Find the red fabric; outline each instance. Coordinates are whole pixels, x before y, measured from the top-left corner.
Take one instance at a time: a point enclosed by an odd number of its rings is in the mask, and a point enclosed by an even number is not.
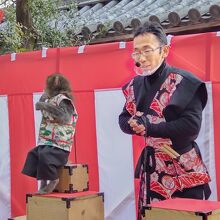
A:
[[[211,45],[210,50],[211,50],[210,57],[210,80],[215,83],[216,82],[220,83],[220,76],[219,71],[220,67],[219,63],[220,64],[219,60],[220,54],[220,37],[215,35],[217,34],[216,33],[212,33],[210,40],[211,41]]]
[[[41,58],[41,51],[28,52],[24,53],[20,53],[16,55],[16,61],[12,62],[10,60],[10,55],[6,55],[0,56],[0,94],[31,94],[34,92],[39,92],[43,91],[45,84],[46,77],[50,74],[56,72],[56,64],[57,49],[49,49],[47,52],[47,58]]]
[[[91,195],[99,195],[99,192],[93,191],[86,191],[86,192],[70,193],[55,193],[40,195],[34,194],[41,197],[48,197],[63,198],[74,198],[86,196]]]
[[[180,198],[176,198],[174,199],[170,199],[158,202],[152,202],[150,206],[156,208],[168,209],[175,210],[187,211],[198,212],[209,212],[215,210],[219,210],[220,208],[220,202],[218,202],[203,200],[188,199]]]
[[[33,123],[30,123],[30,121],[34,121],[33,112],[33,102],[32,95],[20,95],[18,96],[8,96],[9,114],[9,125],[10,141],[11,173],[11,189],[11,193],[12,197],[11,199],[12,215],[23,215],[24,213],[26,203],[25,198],[25,194],[28,192],[32,192],[37,190],[36,180],[21,174],[21,171],[23,167],[26,157],[28,151],[35,146],[35,132]]]
[[[207,47],[203,45],[206,45],[207,41],[207,34],[196,34],[194,35],[188,35],[180,36],[172,38],[172,41],[169,55],[167,60],[169,64],[184,69],[193,73],[203,80],[206,80],[206,61],[207,63],[206,54]]]
[[[133,147],[133,151],[134,169],[135,170],[138,160],[139,157],[142,151],[145,146],[145,142],[143,137],[137,136],[133,135],[135,136],[132,136]],[[138,202],[140,186],[140,180],[138,179],[134,179],[135,191],[136,210],[136,213],[138,213]]]
[[[0,10],[0,24],[3,20],[4,16],[4,12],[1,8]]]
[[[88,164],[89,174],[89,189],[99,191],[99,179],[98,168],[97,149],[95,123],[95,117],[94,96],[94,92],[75,92],[74,97],[77,108],[77,112],[79,116],[76,127],[76,131],[75,135],[76,137],[76,141],[75,145],[76,149],[77,161],[73,160],[78,163]],[[73,148],[70,158],[74,155],[74,150]]]
[[[34,125],[29,122],[33,120],[32,92],[40,92],[44,89],[45,79],[50,74],[59,71],[69,78],[73,87],[76,105],[79,115],[76,132],[76,140],[77,162],[89,164],[90,189],[98,192],[98,176],[95,122],[94,97],[94,89],[116,88],[120,87],[131,78],[134,74],[132,69],[134,64],[130,56],[132,49],[132,42],[126,42],[126,49],[119,49],[119,43],[103,44],[86,46],[84,54],[77,54],[78,47],[72,47],[56,49],[48,49],[46,58],[41,58],[41,51],[37,51],[17,54],[14,62],[10,62],[10,55],[0,56],[0,95],[4,94],[9,95],[9,113],[10,135],[11,157],[11,170],[12,186],[11,190],[12,200],[12,215],[23,215],[25,208],[25,192],[32,192],[36,190],[36,183],[32,179],[20,174],[21,169],[28,151],[31,147],[35,145]],[[220,174],[220,161],[217,159],[220,154],[220,138],[219,134],[220,127],[219,123],[220,117],[218,113],[220,110],[220,105],[217,99],[220,93],[219,55],[220,51],[220,38],[216,37],[216,33],[202,34],[173,37],[168,62],[173,65],[191,71],[204,80],[211,80],[214,82],[213,89],[214,120],[215,128],[216,174]],[[137,159],[144,144],[143,140],[133,137],[134,149],[134,164],[136,165]],[[218,189],[220,188],[220,175],[217,176]],[[70,158],[74,163],[74,148]],[[220,199],[220,190],[217,191]],[[138,187],[136,182],[136,194]],[[28,121],[24,119],[28,117]]]
[[[219,72],[220,66],[219,67],[220,47],[220,37],[215,35],[217,34],[215,33],[211,33],[211,37],[209,38],[211,46],[210,47],[210,79],[213,83],[213,109],[214,129],[214,142],[216,147],[215,148],[215,152],[216,158],[215,156],[216,168],[216,180],[218,188],[217,193],[218,191],[218,197],[220,200],[220,175],[218,175],[220,172],[220,160],[218,159],[220,154],[220,147],[219,149],[220,143],[220,137],[219,133],[220,129],[220,113],[219,115],[220,109],[220,104],[219,100],[220,90],[220,76]]]
[[[217,186],[218,200],[220,200],[220,162],[219,158],[220,152],[220,137],[219,133],[220,129],[220,103],[219,99],[220,91],[220,82],[216,83],[213,83],[213,110],[214,134],[215,153],[215,159],[216,167],[215,165],[216,173],[216,180]]]
[[[77,51],[78,48],[62,48],[60,54],[60,72],[64,73],[67,77],[71,79],[74,91],[93,91],[94,89],[115,88],[121,87],[132,75],[131,73],[133,72],[131,66],[133,62],[132,62],[130,57],[131,43],[127,43],[128,49],[119,49],[119,43],[113,43],[111,44],[103,44],[87,46],[85,48],[85,54],[78,54]]]

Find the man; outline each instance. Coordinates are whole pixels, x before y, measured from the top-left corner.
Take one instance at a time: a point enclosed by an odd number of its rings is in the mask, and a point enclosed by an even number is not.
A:
[[[201,128],[202,113],[207,101],[207,91],[204,83],[189,72],[167,65],[165,60],[169,52],[166,36],[161,26],[157,23],[147,22],[136,31],[133,42],[134,51],[132,57],[136,64],[135,70],[138,75],[123,87],[123,90],[126,100],[123,110],[119,117],[119,124],[122,131],[128,134],[133,134],[145,137],[146,146],[142,152],[137,165],[135,173],[135,178],[140,178],[139,207],[139,220],[144,206],[152,201],[161,200],[177,197],[200,199],[208,199],[211,192],[208,184],[210,177],[204,164],[198,147],[195,141]]]

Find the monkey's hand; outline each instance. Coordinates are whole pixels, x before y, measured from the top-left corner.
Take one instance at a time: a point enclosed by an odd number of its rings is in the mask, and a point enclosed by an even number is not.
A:
[[[44,108],[43,104],[44,106],[44,103],[42,102],[37,102],[35,105],[35,109],[38,110],[43,110]]]
[[[35,106],[36,110],[42,110],[50,114],[50,115],[53,119],[53,122],[56,122],[61,124],[65,124],[70,122],[72,118],[72,112],[68,111],[66,105],[70,105],[71,104],[65,104],[65,102],[63,101],[61,101],[60,106],[55,106],[49,103],[43,102],[37,102]],[[72,103],[71,105],[71,109],[72,111]]]
[[[49,95],[48,97],[47,93],[44,92],[41,97],[40,96],[39,102],[45,102],[48,98],[49,100]]]

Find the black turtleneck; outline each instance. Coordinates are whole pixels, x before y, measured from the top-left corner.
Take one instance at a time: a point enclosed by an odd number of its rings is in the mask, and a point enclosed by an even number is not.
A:
[[[144,84],[142,88],[137,88],[142,90],[143,96],[144,98],[146,92],[147,94],[151,93],[151,87],[163,73],[163,71],[166,65],[166,63],[164,60],[163,62],[157,70],[152,75],[148,76],[137,76],[144,80]],[[131,116],[124,107],[123,111],[122,112],[119,117],[119,124],[122,131],[128,134],[135,134],[135,132],[133,131],[128,123],[128,119],[129,120]],[[145,106],[147,101],[145,98],[142,99],[138,101],[140,107],[141,106]],[[141,110],[139,109],[139,111],[143,111]]]
[[[145,80],[145,82],[146,88],[149,84],[151,85],[160,77],[166,65],[166,63],[164,60],[163,62],[157,70],[152,75],[148,76],[146,76],[144,80]]]

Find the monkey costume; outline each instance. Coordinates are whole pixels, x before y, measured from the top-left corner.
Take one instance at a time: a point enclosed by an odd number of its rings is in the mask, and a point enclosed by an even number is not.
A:
[[[52,97],[47,96],[47,94],[43,94],[40,99],[36,104],[36,110],[42,110],[42,121],[41,121],[37,147],[36,147],[29,151],[26,160],[22,173],[35,178],[41,182],[39,192],[40,194],[49,193],[53,191],[59,181],[57,169],[67,163],[69,154],[71,151],[77,118],[77,113],[73,103],[71,99],[64,94],[58,94],[54,93]],[[49,180],[49,184],[47,184],[47,180]]]

